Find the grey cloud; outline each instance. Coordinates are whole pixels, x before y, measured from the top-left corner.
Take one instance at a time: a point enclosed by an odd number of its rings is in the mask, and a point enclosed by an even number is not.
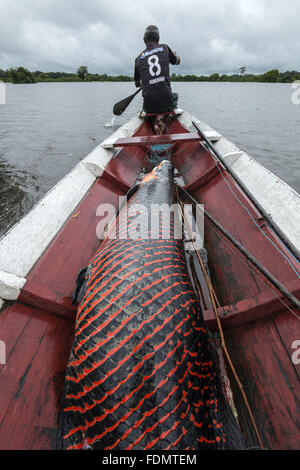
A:
[[[240,66],[245,65],[249,71],[260,72],[276,67],[282,70],[300,68],[299,60],[300,42],[298,31],[300,5],[298,0],[289,0],[288,6],[279,0],[188,0],[184,2],[176,0],[153,0],[147,4],[132,0],[40,0],[0,0],[0,68],[22,65],[31,69],[75,71],[79,65],[86,64],[91,72],[118,74],[121,73],[132,74],[134,59],[143,48],[143,33],[146,26],[153,23],[159,26],[161,33],[161,41],[169,44],[182,58],[182,65],[173,70],[179,73],[225,73],[236,72]]]

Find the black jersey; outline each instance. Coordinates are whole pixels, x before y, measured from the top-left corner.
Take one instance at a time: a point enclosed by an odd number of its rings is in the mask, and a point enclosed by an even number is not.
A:
[[[170,83],[169,64],[177,64],[177,58],[168,45],[162,44],[156,44],[158,45],[146,49],[135,59],[135,67],[134,78],[136,83],[141,80],[144,100],[144,110],[149,113],[164,112],[172,110],[172,103],[173,101]]]

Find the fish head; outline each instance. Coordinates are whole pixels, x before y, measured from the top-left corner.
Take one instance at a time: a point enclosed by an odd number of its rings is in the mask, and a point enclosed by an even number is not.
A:
[[[146,184],[150,182],[152,183],[156,181],[165,182],[171,180],[172,180],[174,173],[174,169],[173,164],[169,161],[171,160],[163,160],[160,164],[155,167],[154,168],[151,172],[146,174],[143,178],[140,183],[142,185]]]
[[[174,202],[176,193],[174,179],[174,168],[172,163],[168,160],[163,160],[160,164],[155,167],[151,172],[146,174],[139,183],[139,187],[138,191],[139,195],[139,198],[146,198],[149,203],[160,202],[168,203],[169,202]]]

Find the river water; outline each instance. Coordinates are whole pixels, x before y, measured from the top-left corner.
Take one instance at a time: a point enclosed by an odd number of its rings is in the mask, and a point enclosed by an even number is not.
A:
[[[44,83],[29,85],[6,85],[6,105],[0,105],[0,236],[4,233],[37,203],[43,195],[114,130],[103,127],[111,121],[113,104],[135,91],[133,83],[110,83]],[[300,105],[292,104],[292,94],[296,91],[288,84],[237,83],[172,83],[172,90],[179,93],[179,106],[188,111],[220,132],[259,161],[300,193]],[[116,123],[121,125],[142,108],[142,96],[138,95],[124,114],[116,119]]]

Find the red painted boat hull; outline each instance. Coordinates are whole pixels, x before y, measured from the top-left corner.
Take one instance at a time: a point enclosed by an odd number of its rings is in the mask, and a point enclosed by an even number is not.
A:
[[[118,204],[118,196],[126,194],[145,164],[145,149],[137,145],[123,148],[109,164],[101,178],[97,180],[76,209],[79,217],[70,217],[28,276],[18,301],[0,313],[0,337],[6,344],[8,362],[0,367],[0,449],[52,449],[57,425],[60,393],[74,333],[75,310],[70,303],[78,271],[89,262],[100,243],[96,235],[97,222],[96,209],[100,203]],[[205,241],[213,284],[221,306],[220,310],[229,351],[246,393],[265,447],[269,449],[299,449],[300,441],[297,408],[300,366],[292,361],[294,341],[300,339],[299,322],[274,294],[274,289],[243,259],[241,254],[217,233],[209,223],[205,224]],[[212,156],[196,141],[187,143],[183,141],[174,156],[173,163],[184,178],[187,190],[275,276],[300,299],[300,281],[285,259],[274,253],[274,249],[237,201],[225,181],[229,182],[234,192],[256,218],[260,215],[226,172],[220,173]],[[232,378],[231,384],[242,430],[249,446],[258,445],[253,428],[239,392]],[[289,253],[267,226],[262,228],[295,266],[295,262]],[[187,133],[186,129],[175,119],[170,119],[168,125],[170,134]],[[204,313],[209,329],[216,329],[216,321],[209,307]],[[152,129],[143,123],[134,136],[152,135]]]

